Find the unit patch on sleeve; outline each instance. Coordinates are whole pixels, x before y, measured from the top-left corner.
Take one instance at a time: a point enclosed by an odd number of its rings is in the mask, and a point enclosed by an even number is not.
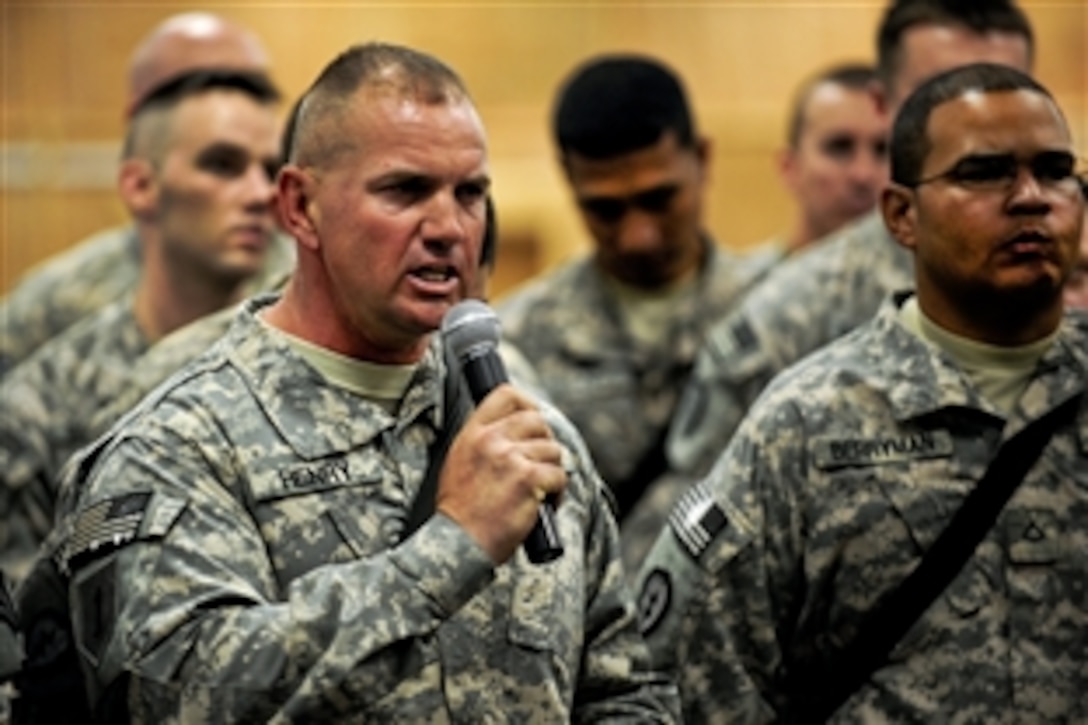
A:
[[[645,636],[650,634],[662,620],[670,605],[672,596],[672,584],[668,572],[662,569],[658,568],[650,572],[643,585],[638,602],[638,621],[640,632]]]

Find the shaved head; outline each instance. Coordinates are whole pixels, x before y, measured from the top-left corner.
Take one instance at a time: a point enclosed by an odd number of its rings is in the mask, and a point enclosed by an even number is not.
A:
[[[217,15],[203,12],[191,12],[171,16],[154,28],[132,54],[129,69],[129,98],[126,116],[153,90],[164,83],[185,73],[207,68],[254,72],[268,72],[269,58],[258,38],[250,31]]]

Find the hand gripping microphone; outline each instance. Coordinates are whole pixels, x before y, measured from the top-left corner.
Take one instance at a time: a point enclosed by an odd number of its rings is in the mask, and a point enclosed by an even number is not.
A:
[[[446,313],[441,326],[442,339],[457,359],[472,397],[477,404],[494,388],[508,380],[504,366],[497,350],[500,334],[499,320],[491,308],[479,300],[467,299],[457,304]],[[554,502],[546,499],[541,505],[538,520],[523,543],[523,547],[528,558],[534,564],[545,563],[561,556],[563,551],[555,518]]]

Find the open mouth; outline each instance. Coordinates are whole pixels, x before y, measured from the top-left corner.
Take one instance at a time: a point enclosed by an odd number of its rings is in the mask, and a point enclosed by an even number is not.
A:
[[[426,282],[438,283],[446,282],[456,277],[456,273],[453,266],[430,266],[416,269],[412,272],[413,276]]]

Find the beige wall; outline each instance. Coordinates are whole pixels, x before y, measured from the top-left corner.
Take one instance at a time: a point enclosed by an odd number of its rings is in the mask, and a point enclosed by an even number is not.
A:
[[[435,53],[461,72],[474,94],[490,133],[502,242],[498,291],[586,247],[586,242],[555,165],[546,125],[553,92],[561,78],[586,55],[608,50],[641,50],[671,61],[686,80],[700,122],[715,144],[707,224],[722,244],[741,249],[787,226],[792,209],[776,177],[773,158],[783,132],[785,104],[796,82],[810,70],[834,61],[873,58],[872,36],[884,2],[819,3],[722,1],[677,7],[667,3],[598,2],[589,7],[557,2],[365,3],[329,6],[297,0],[292,4],[209,3],[202,5],[254,28],[271,51],[276,78],[291,97],[302,91],[331,56],[353,43],[376,39],[407,44]],[[0,0],[0,73],[3,200],[0,206],[0,292],[31,264],[98,229],[125,220],[112,188],[114,160],[121,132],[125,68],[130,51],[142,34],[165,16],[193,7],[172,2],[134,4],[109,1],[50,3],[40,0]],[[1054,91],[1069,116],[1082,154],[1088,151],[1088,0],[1029,0],[1023,3],[1036,28],[1039,50],[1037,76]]]

